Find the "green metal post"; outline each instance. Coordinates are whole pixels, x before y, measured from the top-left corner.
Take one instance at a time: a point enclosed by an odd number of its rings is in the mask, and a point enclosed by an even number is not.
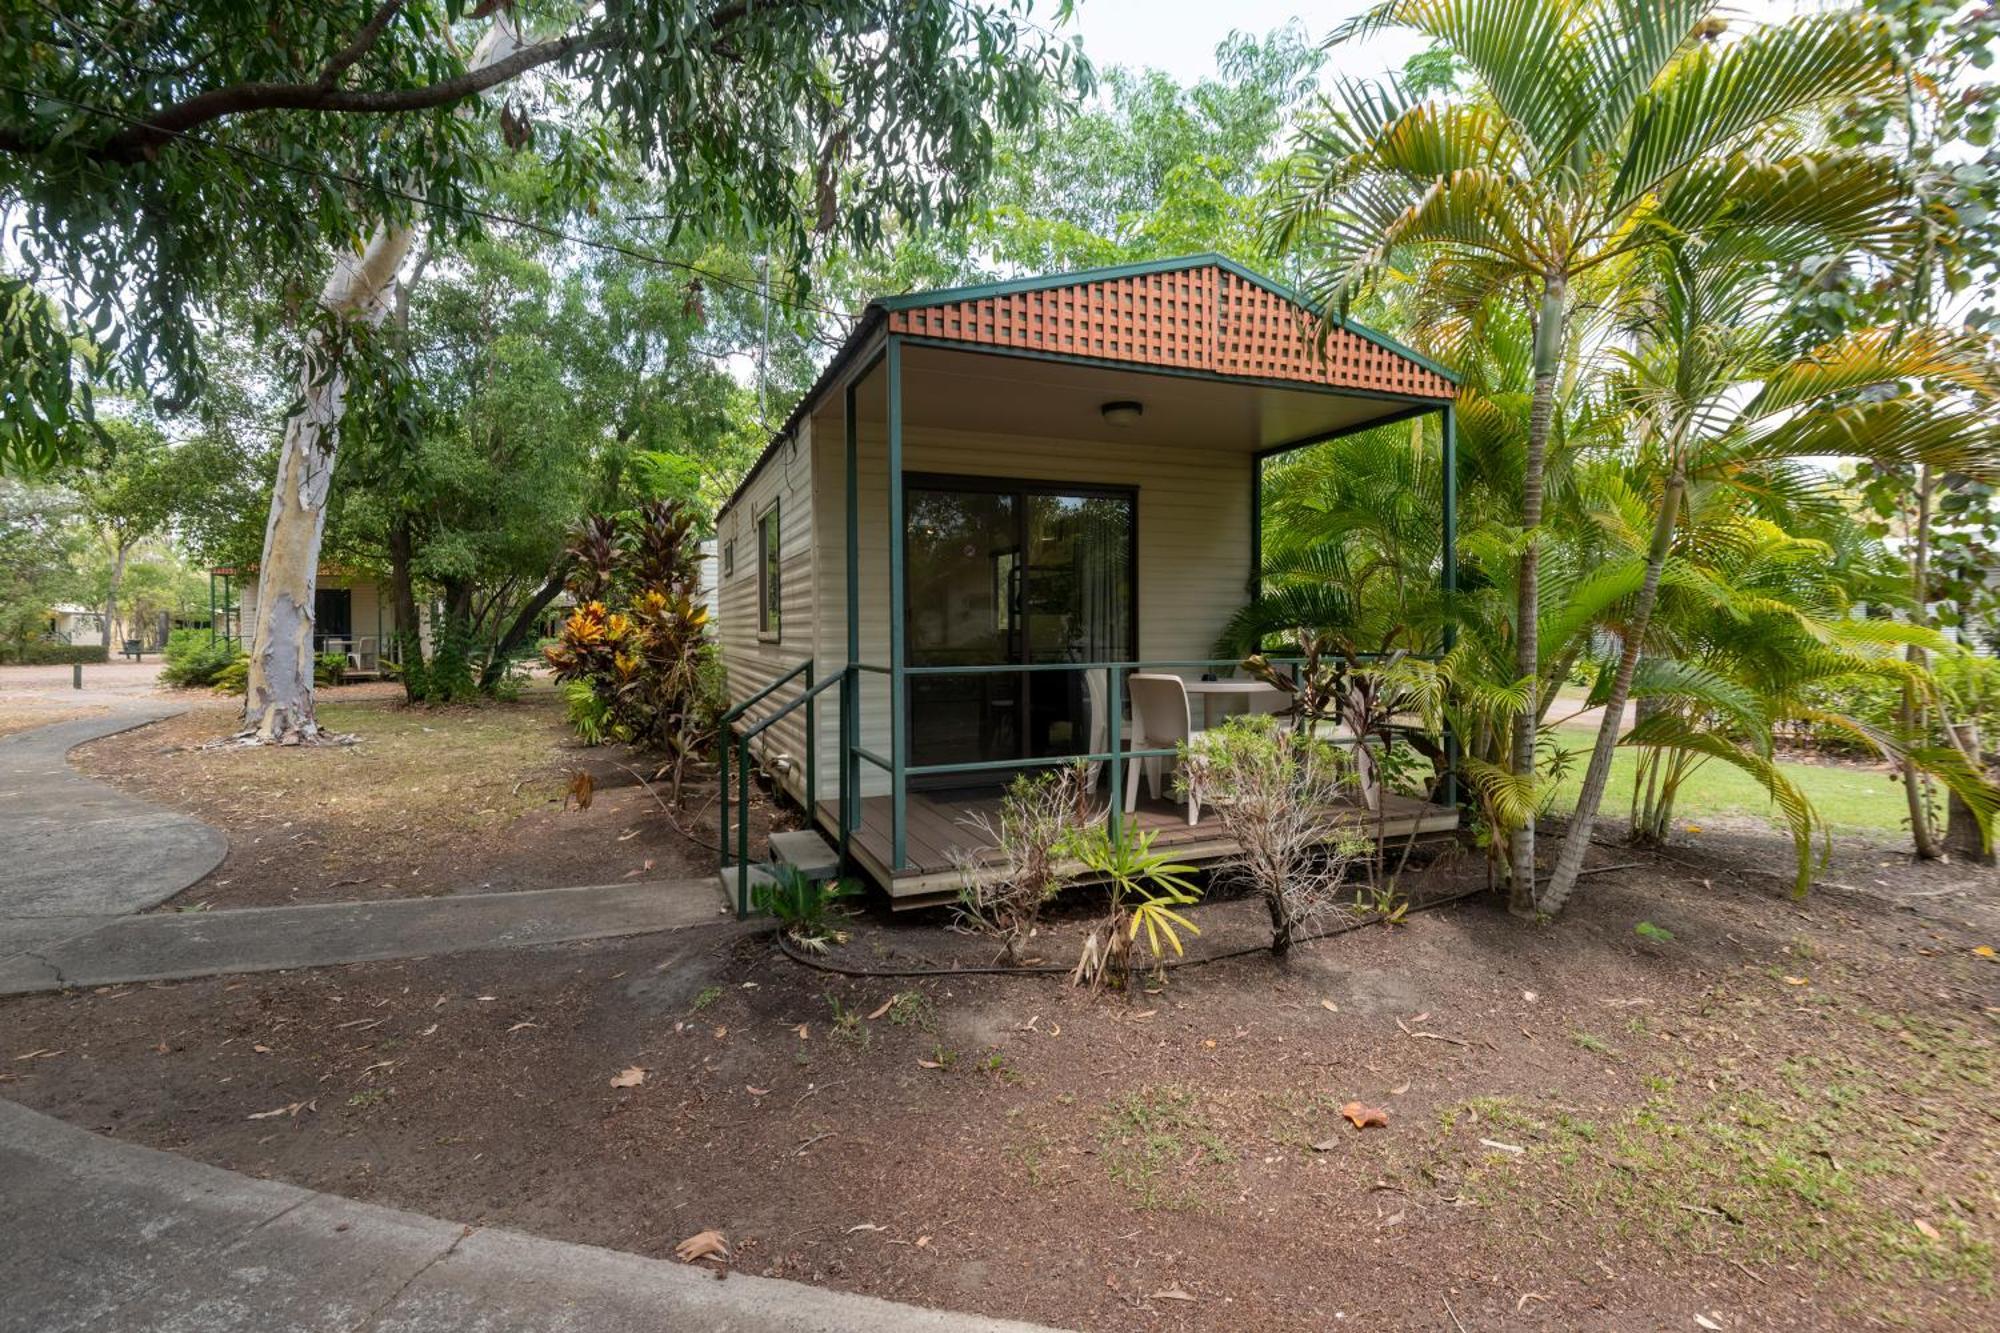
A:
[[[902,346],[898,337],[889,337],[885,349],[887,413],[887,451],[886,470],[888,487],[890,634],[891,814],[892,872],[906,866],[906,774],[908,755],[904,605],[904,560],[905,552],[903,470]]]
[[[733,737],[733,725],[724,722],[720,742],[720,798],[718,803],[720,808],[720,866],[726,870],[731,864],[729,811],[730,807],[730,749]]]
[[[748,737],[740,740],[738,781],[739,785],[737,843],[737,862],[738,894],[737,913],[739,921],[749,916],[749,803],[750,799],[749,780],[751,761]]]
[[[806,781],[808,829],[814,828],[818,816],[816,795],[817,781],[816,746],[816,699],[811,693],[815,680],[814,659],[809,658],[805,664],[804,683],[805,692],[806,758],[807,774]]]
[[[1121,672],[1117,667],[1106,668],[1107,680],[1109,758],[1107,762],[1109,827],[1114,842],[1122,847],[1124,831],[1123,816],[1124,786],[1122,721],[1123,704]]]
[[[852,748],[860,744],[860,682],[856,667],[860,657],[858,490],[859,463],[858,458],[857,377],[846,385],[844,397],[845,428],[846,590],[845,602],[847,626],[846,679],[841,691],[845,733],[841,755],[842,774],[841,851],[843,870],[852,870],[849,856],[852,832],[860,817],[859,760]]]
[[[1456,627],[1458,579],[1456,547],[1458,483],[1455,408],[1448,402],[1441,412],[1442,444],[1441,454],[1442,494],[1441,580],[1446,606],[1446,616],[1442,633],[1442,646],[1448,654],[1455,645],[1457,636]],[[1445,738],[1447,768],[1442,789],[1445,804],[1456,807],[1458,803],[1457,770],[1459,759],[1458,738],[1447,724]]]

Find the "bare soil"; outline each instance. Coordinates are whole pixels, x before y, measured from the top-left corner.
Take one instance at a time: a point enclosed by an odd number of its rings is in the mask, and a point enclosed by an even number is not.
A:
[[[368,684],[320,691],[321,725],[356,738],[353,744],[260,748],[227,743],[238,727],[234,701],[190,692],[191,712],[78,748],[70,761],[95,777],[201,819],[225,832],[231,846],[221,866],[160,909],[230,908],[699,877],[715,873],[714,781],[688,783],[682,805],[669,811],[666,787],[641,782],[656,766],[620,747],[585,748],[569,733],[553,690],[532,687],[518,702],[435,708],[408,707],[395,684]],[[580,807],[571,786],[578,770],[592,774],[590,800]],[[770,810],[759,801],[753,811],[753,832],[761,840]]]
[[[1590,878],[1561,923],[1524,925],[1482,897],[1302,946],[1286,963],[1257,955],[1180,969],[1125,996],[1081,993],[1052,976],[848,977],[800,966],[755,929],[723,927],[597,944],[29,998],[0,1004],[0,1093],[91,1128],[228,1167],[465,1220],[660,1255],[697,1230],[724,1230],[739,1268],[938,1306],[1091,1329],[1994,1328],[1994,1244],[2000,1237],[2000,1117],[1994,1093],[2000,966],[1977,949],[2000,944],[1993,875],[1955,866],[1912,869],[1843,843],[1832,889],[1798,904],[1784,891],[1785,842],[1745,832]],[[943,918],[865,915],[850,924],[842,965],[906,971],[985,949],[943,934]],[[1255,938],[1256,904],[1224,900],[1196,909],[1204,951]],[[1062,912],[1041,945],[1064,962],[1085,909]],[[1425,871],[1431,895],[1478,882],[1476,863]],[[1385,1111],[1387,1127],[1356,1129],[1340,1113],[1350,1100]],[[1598,865],[1642,858],[1606,848]]]

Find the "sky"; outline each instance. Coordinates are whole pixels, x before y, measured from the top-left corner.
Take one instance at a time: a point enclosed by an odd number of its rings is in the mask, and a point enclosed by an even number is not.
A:
[[[1081,34],[1086,52],[1100,65],[1146,66],[1162,70],[1184,84],[1214,73],[1214,49],[1233,29],[1261,35],[1298,17],[1313,40],[1320,40],[1342,22],[1371,6],[1368,0],[1222,0],[1077,0],[1076,15],[1069,30]],[[1405,31],[1389,31],[1358,45],[1343,45],[1330,52],[1330,69],[1359,77],[1370,77],[1396,68],[1422,48],[1422,42]]]

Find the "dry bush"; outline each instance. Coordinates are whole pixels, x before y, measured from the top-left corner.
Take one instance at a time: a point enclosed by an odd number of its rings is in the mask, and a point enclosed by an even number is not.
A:
[[[1300,929],[1317,917],[1344,912],[1343,881],[1352,862],[1367,851],[1367,843],[1344,825],[1333,805],[1349,790],[1349,762],[1338,748],[1305,732],[1281,728],[1273,717],[1255,716],[1234,719],[1202,735],[1181,758],[1182,781],[1204,808],[1212,808],[1242,852],[1225,865],[1250,879],[1264,901],[1271,920],[1273,953],[1286,953]]]
[[[1017,776],[1003,796],[997,822],[981,811],[960,821],[993,850],[953,849],[952,860],[960,880],[958,920],[963,927],[994,938],[1002,944],[1001,962],[1013,967],[1023,961],[1023,948],[1033,934],[1046,904],[1075,879],[1074,868],[1064,868],[1073,836],[1086,820],[1087,786],[1085,766],[1076,764],[1056,771]]]

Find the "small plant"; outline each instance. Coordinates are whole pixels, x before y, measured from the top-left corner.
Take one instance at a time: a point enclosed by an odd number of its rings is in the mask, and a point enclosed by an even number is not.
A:
[[[564,699],[566,720],[579,738],[588,746],[598,746],[619,738],[612,710],[589,683],[574,679],[561,684]]]
[[[315,655],[314,662],[314,683],[319,686],[336,686],[343,683],[348,664],[346,654],[338,652],[323,652]]]
[[[386,1101],[387,1095],[383,1089],[366,1089],[352,1094],[346,1101],[347,1107],[355,1109],[365,1109],[373,1107]]]
[[[1616,1054],[1615,1048],[1608,1042],[1590,1033],[1579,1030],[1571,1034],[1574,1044],[1585,1051],[1609,1057]]]
[[[926,1032],[934,1031],[936,1026],[935,1007],[929,996],[919,991],[908,991],[897,994],[892,1000],[886,1016],[891,1023],[903,1027],[915,1027]]]
[[[694,998],[691,1008],[691,1012],[700,1013],[718,1001],[722,993],[721,987],[712,985],[702,989]]]
[[[754,885],[752,895],[755,908],[776,918],[783,934],[797,946],[814,953],[825,953],[835,944],[845,943],[847,934],[834,926],[830,919],[839,903],[861,894],[860,884],[852,880],[815,881],[791,865],[780,864],[772,867],[772,880]]]
[[[1649,921],[1641,921],[1635,925],[1634,932],[1641,938],[1654,943],[1668,943],[1675,939],[1674,933]]]
[[[827,998],[831,1012],[831,1029],[835,1037],[855,1043],[865,1049],[871,1044],[872,1034],[866,1026],[859,1011],[844,1005],[838,996],[828,994]]]
[[[176,629],[171,632],[164,653],[165,663],[159,678],[166,684],[179,688],[207,688],[217,686],[217,676],[245,655],[239,645],[228,639],[211,639],[210,631],[199,629]]]
[[[937,1068],[943,1070],[949,1070],[956,1066],[959,1058],[958,1052],[951,1048],[945,1048],[940,1044],[934,1047],[931,1058],[931,1063]]]
[[[1354,908],[1359,915],[1378,917],[1386,926],[1402,925],[1410,909],[1410,902],[1390,882],[1357,890],[1354,897]]]
[[[1195,867],[1172,861],[1170,853],[1152,850],[1158,832],[1112,831],[1094,823],[1072,835],[1067,848],[1089,877],[1101,879],[1108,885],[1111,906],[1106,920],[1087,934],[1071,981],[1094,989],[1108,983],[1122,986],[1129,980],[1132,948],[1143,928],[1157,973],[1163,972],[1166,949],[1179,956],[1184,952],[1179,931],[1200,934],[1199,929],[1176,909],[1199,901],[1199,889],[1190,879]]]
[[[1016,777],[1002,798],[997,823],[981,812],[962,821],[987,845],[985,849],[956,850],[951,854],[960,879],[958,919],[962,927],[1001,941],[1000,961],[1009,966],[1020,966],[1027,941],[1033,936],[1045,905],[1076,878],[1066,861],[1067,847],[1082,824],[1088,770],[1081,764],[1057,771]]]
[[[1248,877],[1264,901],[1272,925],[1272,952],[1286,954],[1300,928],[1319,915],[1342,908],[1342,884],[1353,861],[1368,854],[1367,843],[1342,826],[1335,805],[1346,783],[1346,764],[1339,750],[1307,732],[1282,730],[1272,717],[1236,718],[1204,734],[1196,745],[1184,747],[1181,766],[1184,784],[1203,806],[1213,808],[1230,836],[1242,850],[1227,866]]]

